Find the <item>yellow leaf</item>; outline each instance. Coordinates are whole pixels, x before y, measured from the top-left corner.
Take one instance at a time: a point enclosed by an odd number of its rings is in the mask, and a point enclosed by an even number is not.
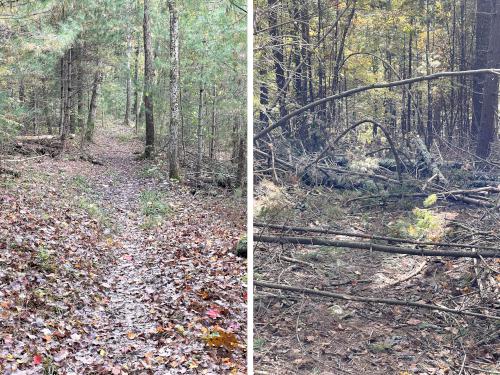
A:
[[[137,336],[137,334],[133,332],[131,332],[131,331],[127,333],[127,337],[131,340],[134,340]]]
[[[239,346],[239,344],[236,336],[234,333],[226,331],[220,327],[216,326],[212,328],[212,332],[202,338],[206,341],[208,346],[215,347],[223,347],[230,351],[234,349]]]
[[[186,335],[186,331],[185,331],[184,327],[178,324],[178,325],[175,326],[176,331],[182,335]]]

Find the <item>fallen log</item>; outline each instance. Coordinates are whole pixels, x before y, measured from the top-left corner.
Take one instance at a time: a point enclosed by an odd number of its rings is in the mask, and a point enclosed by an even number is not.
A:
[[[382,304],[403,306],[421,308],[445,312],[453,314],[465,315],[496,320],[500,320],[500,316],[489,315],[460,310],[453,309],[442,306],[428,304],[403,300],[396,300],[371,297],[364,297],[345,294],[335,293],[313,289],[303,288],[261,281],[254,280],[254,285],[267,288],[284,290],[304,294],[313,295],[331,298],[358,302]]]
[[[254,235],[254,242],[286,244],[297,244],[323,246],[339,247],[397,254],[403,254],[419,256],[443,256],[459,258],[463,257],[472,258],[496,258],[500,259],[500,251],[496,250],[469,251],[447,250],[416,249],[403,247],[378,244],[370,242],[357,242],[334,240],[306,237],[271,236],[258,235]]]
[[[456,190],[437,192],[434,188],[434,194],[440,199],[447,199],[453,201],[462,201],[466,203],[478,205],[491,208],[495,206],[484,197],[481,200],[463,196],[468,194],[484,192],[491,193],[500,193],[500,188],[491,186],[481,187],[482,188]],[[424,198],[430,195],[427,193],[392,193],[394,194],[376,195],[370,195],[352,198],[344,202],[343,205],[347,205],[356,201],[380,198],[380,199],[399,198]]]
[[[402,238],[383,236],[374,235],[359,233],[351,233],[349,232],[332,230],[327,228],[314,228],[290,226],[260,223],[253,223],[254,227],[296,232],[330,234],[339,235],[349,237],[362,238],[374,240],[381,240],[394,243],[395,242],[413,244],[418,245],[447,247],[468,248],[497,251],[498,249],[493,247],[479,246],[470,244],[459,244],[440,242],[420,241]]]
[[[465,203],[477,205],[488,208],[492,208],[496,207],[495,204],[494,204],[490,202],[472,198],[466,196],[458,195],[453,195],[446,198],[448,199],[457,201],[461,201]]]
[[[14,140],[18,142],[34,142],[51,140],[60,139],[59,136],[53,135],[40,135],[36,136],[18,136],[14,137]]]
[[[82,154],[81,156],[80,154],[80,160],[88,162],[95,165],[104,166],[104,163],[101,161],[96,159],[89,155]]]

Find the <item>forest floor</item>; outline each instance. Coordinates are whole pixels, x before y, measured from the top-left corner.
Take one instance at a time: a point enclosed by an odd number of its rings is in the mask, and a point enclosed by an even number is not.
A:
[[[246,262],[234,255],[234,246],[245,230],[245,200],[222,190],[196,190],[165,177],[166,166],[149,161],[137,161],[134,153],[142,150],[142,144],[129,129],[116,126],[101,130],[87,152],[105,165],[101,166],[77,159],[75,149],[56,159],[44,156],[15,164],[22,177],[1,180],[0,193],[0,373],[7,374],[200,374],[246,373]]]
[[[485,374],[500,373],[499,321],[455,315],[424,309],[338,300],[258,287],[255,292],[255,317],[254,362],[258,374],[357,374],[391,375],[438,374]],[[491,315],[499,315],[498,295],[500,290],[499,263],[494,260],[479,261],[476,268],[473,259],[398,255],[332,247],[257,243],[254,250],[254,279],[258,280],[337,293],[438,304],[457,309],[462,308]],[[422,199],[401,201],[347,203],[350,199],[363,195],[354,191],[292,186],[278,188],[262,181],[257,206],[261,210],[255,221],[289,226],[322,227],[360,233],[402,237],[401,231],[406,223],[412,222],[413,207],[422,207]],[[499,247],[497,212],[472,206],[440,201],[430,210],[441,219],[435,237],[447,242],[482,243],[486,246]],[[350,237],[314,234],[315,237],[357,241]],[[277,231],[257,227],[255,233],[266,234]],[[306,236],[302,234],[278,232],[290,236]]]

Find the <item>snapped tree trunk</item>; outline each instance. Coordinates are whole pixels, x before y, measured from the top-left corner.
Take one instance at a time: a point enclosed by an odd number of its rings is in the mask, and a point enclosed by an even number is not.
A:
[[[150,0],[144,0],[144,16],[143,25],[144,47],[145,62],[144,73],[144,100],[146,124],[146,141],[144,157],[149,158],[153,157],[155,135],[153,109],[153,82],[154,78],[153,53],[152,45],[151,26],[150,12],[149,8],[150,4]]]
[[[179,156],[179,140],[178,134],[181,120],[180,115],[180,90],[179,85],[180,81],[179,46],[179,21],[176,0],[168,0],[168,4],[170,16],[170,136],[169,159],[169,178],[179,179],[180,175]]]

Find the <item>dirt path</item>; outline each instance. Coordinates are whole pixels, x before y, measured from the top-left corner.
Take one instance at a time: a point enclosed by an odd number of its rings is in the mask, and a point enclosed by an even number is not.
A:
[[[31,248],[34,266],[22,272],[36,274],[34,284],[42,277],[44,294],[55,303],[63,303],[64,307],[57,313],[47,312],[46,306],[29,306],[22,311],[41,327],[25,327],[25,323],[17,321],[13,308],[21,302],[4,290],[3,297],[13,303],[3,313],[13,321],[0,327],[7,336],[0,353],[0,369],[4,368],[6,373],[40,373],[75,374],[107,373],[118,374],[237,373],[245,371],[245,352],[238,346],[231,350],[206,346],[211,332],[219,327],[243,344],[245,336],[245,265],[230,252],[237,238],[244,230],[243,202],[221,193],[194,192],[188,187],[165,179],[163,166],[135,160],[133,152],[141,150],[141,144],[125,130],[116,128],[98,136],[90,151],[105,166],[95,166],[85,162],[43,160],[40,164],[26,167],[23,176],[31,170],[45,171],[45,179],[32,181],[38,187],[48,182],[60,200],[60,205],[53,202],[53,195],[39,197],[39,202],[54,212],[53,221],[60,215],[74,215],[74,210],[83,210],[82,217],[66,220],[65,230],[71,229],[73,237],[56,229],[50,237],[38,227],[30,234],[24,224],[11,239]],[[40,243],[50,243],[51,266],[40,266]],[[6,271],[2,291],[16,279]],[[25,330],[34,338],[29,342],[18,335]],[[23,210],[33,210],[28,201],[22,202]],[[62,254],[61,245],[69,242],[69,251]],[[15,252],[8,240],[3,247]],[[16,340],[22,340],[24,347],[16,346]],[[30,286],[28,293],[35,293],[36,287]],[[20,197],[27,193],[21,186]]]

